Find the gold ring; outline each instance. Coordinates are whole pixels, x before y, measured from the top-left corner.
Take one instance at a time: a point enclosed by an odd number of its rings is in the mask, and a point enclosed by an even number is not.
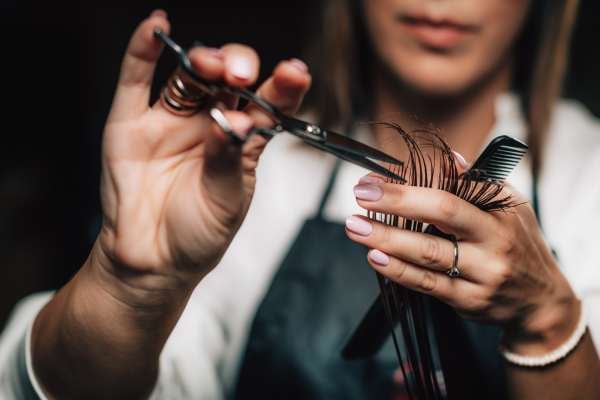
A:
[[[162,88],[160,99],[162,106],[174,115],[183,116],[189,116],[194,114],[201,110],[207,103],[209,96],[196,87],[186,73],[178,67],[168,80],[166,85]]]

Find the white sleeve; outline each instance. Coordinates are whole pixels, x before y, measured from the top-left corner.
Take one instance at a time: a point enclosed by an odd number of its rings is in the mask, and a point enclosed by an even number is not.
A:
[[[204,301],[204,293],[199,294],[202,290],[197,288],[186,307],[165,345],[160,357],[159,374],[158,380],[150,399],[157,400],[203,399],[217,400],[225,397],[222,375],[222,359],[227,343],[221,316]]]
[[[54,295],[50,292],[45,292],[26,297],[17,304],[5,328],[0,337],[0,398],[8,400],[14,399],[33,400],[41,399],[46,400],[32,372],[28,339],[29,339],[29,328],[40,310],[50,299]]]
[[[160,370],[157,383],[150,398],[154,400],[187,399],[222,399],[224,395],[219,367],[223,349],[226,345],[219,321],[193,295],[166,344],[160,357]],[[0,337],[0,399],[46,400],[32,369],[31,354],[29,343],[31,325],[38,313],[53,295],[49,291],[26,297],[17,304],[4,331]]]

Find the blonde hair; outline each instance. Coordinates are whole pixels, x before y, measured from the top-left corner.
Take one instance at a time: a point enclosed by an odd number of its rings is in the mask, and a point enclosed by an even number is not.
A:
[[[533,172],[538,174],[542,163],[542,153],[554,103],[560,95],[568,58],[570,40],[577,13],[578,0],[533,0],[529,18],[515,47],[515,64],[514,85],[521,98],[522,109],[527,123],[528,135]],[[359,102],[368,97],[369,83],[366,67],[361,60],[369,59],[366,54],[370,49],[360,14],[360,0],[326,0],[322,6],[322,30],[314,41],[308,56],[315,81],[306,104],[315,111],[320,123],[327,125],[348,125],[357,114],[366,108]]]

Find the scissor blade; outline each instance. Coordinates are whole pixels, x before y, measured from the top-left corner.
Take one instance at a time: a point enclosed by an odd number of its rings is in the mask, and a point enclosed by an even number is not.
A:
[[[402,183],[407,182],[404,178],[385,167],[363,156],[337,149],[326,144],[320,142],[309,140],[303,140],[308,144],[334,155],[339,158],[379,174],[396,180]]]
[[[255,94],[247,90],[228,86],[221,82],[206,82],[196,73],[185,51],[166,34],[159,29],[155,29],[154,34],[169,48],[178,55],[180,65],[203,91],[212,96],[216,95],[219,91],[237,95],[251,102],[276,119],[280,128],[299,137],[306,142],[331,153],[343,159],[383,175],[404,181],[402,178],[372,160],[381,161],[396,165],[402,165],[402,162],[378,150],[352,139],[334,132],[326,131],[315,125],[286,115],[268,102]]]
[[[326,141],[328,145],[335,147],[343,151],[353,153],[357,155],[386,162],[397,165],[401,165],[404,163],[396,159],[381,151],[371,147],[365,144],[340,134],[330,131],[326,131]]]

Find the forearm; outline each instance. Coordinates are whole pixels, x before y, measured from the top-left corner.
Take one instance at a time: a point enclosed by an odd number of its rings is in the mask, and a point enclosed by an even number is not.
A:
[[[39,314],[34,324],[32,335],[33,370],[50,398],[125,398],[129,399],[145,397],[151,392],[157,377],[159,356],[164,344],[186,304],[190,292],[185,290],[175,293],[174,288],[147,291],[128,285],[99,266],[98,253],[94,251],[78,273]]]
[[[582,400],[600,398],[600,386],[598,382],[600,378],[600,361],[589,332],[587,332],[575,350],[564,359],[553,365],[542,368],[525,368],[511,365],[508,369],[508,374],[511,398],[522,400],[532,399],[563,400],[573,399]]]

